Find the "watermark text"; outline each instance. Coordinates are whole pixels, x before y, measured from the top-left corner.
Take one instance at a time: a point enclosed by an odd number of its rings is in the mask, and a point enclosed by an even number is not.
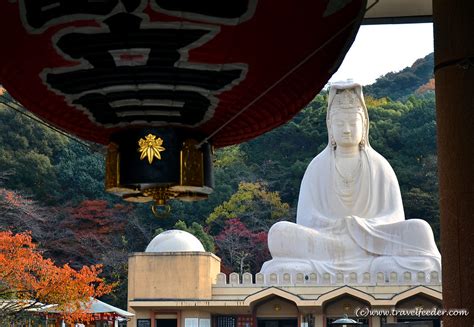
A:
[[[462,317],[470,315],[468,309],[445,309],[435,308],[427,309],[419,307],[412,309],[402,309],[398,308],[386,309],[372,309],[368,307],[359,307],[361,308],[356,308],[354,312],[357,317],[387,316],[408,317],[431,317],[454,316],[458,316]]]

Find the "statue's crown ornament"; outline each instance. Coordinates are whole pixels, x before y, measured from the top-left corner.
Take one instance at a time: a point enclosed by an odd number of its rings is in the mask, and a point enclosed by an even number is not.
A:
[[[353,109],[357,111],[361,110],[362,109],[362,105],[360,100],[354,89],[340,89],[342,90],[337,90],[331,105],[332,108],[343,109]]]

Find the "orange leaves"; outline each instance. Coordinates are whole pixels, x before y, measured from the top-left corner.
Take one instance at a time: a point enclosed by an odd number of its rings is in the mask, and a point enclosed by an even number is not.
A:
[[[0,189],[0,192],[3,196],[5,201],[11,205],[15,207],[19,207],[21,204],[20,198],[19,197],[15,192],[3,189]]]
[[[10,208],[14,208],[22,210],[26,208],[26,206],[31,205],[32,201],[22,196],[16,192],[2,188],[0,188],[0,202],[2,202],[4,206]]]
[[[422,94],[428,91],[434,91],[435,89],[435,79],[433,78],[431,78],[427,83],[419,87],[415,92],[418,94]]]
[[[67,265],[60,267],[56,266],[52,260],[43,258],[36,246],[32,241],[31,234],[27,233],[14,234],[10,231],[0,231],[0,297],[8,297],[23,300],[31,300],[47,304],[56,304],[55,311],[61,312],[66,320],[70,322],[77,319],[88,320],[87,309],[83,303],[89,302],[91,297],[98,297],[112,291],[114,285],[107,285],[102,278],[98,277],[101,272],[101,265],[85,266],[78,272]]]
[[[17,298],[22,298],[24,289],[30,287],[34,282],[34,275],[24,275],[23,271],[33,271],[38,261],[38,255],[35,251],[36,245],[31,242],[31,237],[29,233],[13,235],[10,231],[7,232],[0,232],[0,280],[5,288],[9,286],[9,291],[14,290],[18,292]],[[1,289],[5,292],[8,291]]]

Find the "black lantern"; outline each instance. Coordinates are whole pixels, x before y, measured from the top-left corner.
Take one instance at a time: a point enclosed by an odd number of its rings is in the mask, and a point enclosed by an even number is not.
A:
[[[109,145],[106,164],[106,191],[121,196],[124,200],[132,202],[143,202],[154,201],[156,206],[164,206],[167,200],[175,198],[190,201],[206,198],[213,190],[211,148],[208,143],[198,147],[198,142],[202,137],[191,132],[167,127],[169,128],[145,128],[129,129],[113,135],[112,141]]]

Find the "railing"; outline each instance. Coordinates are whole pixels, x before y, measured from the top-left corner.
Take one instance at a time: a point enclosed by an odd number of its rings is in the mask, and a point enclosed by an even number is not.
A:
[[[280,285],[284,286],[313,285],[409,285],[440,285],[440,275],[438,271],[433,271],[428,274],[421,272],[414,274],[410,272],[405,272],[401,274],[394,272],[387,274],[380,272],[372,275],[368,272],[358,274],[354,272],[348,273],[344,273],[340,272],[334,275],[327,273],[319,274],[314,272],[306,274],[300,273],[294,274],[286,273],[278,274],[274,273],[266,275],[259,273],[253,275],[249,273],[245,273],[241,275],[237,273],[231,273],[227,279],[227,274],[221,273],[217,274],[216,286],[257,286]]]

